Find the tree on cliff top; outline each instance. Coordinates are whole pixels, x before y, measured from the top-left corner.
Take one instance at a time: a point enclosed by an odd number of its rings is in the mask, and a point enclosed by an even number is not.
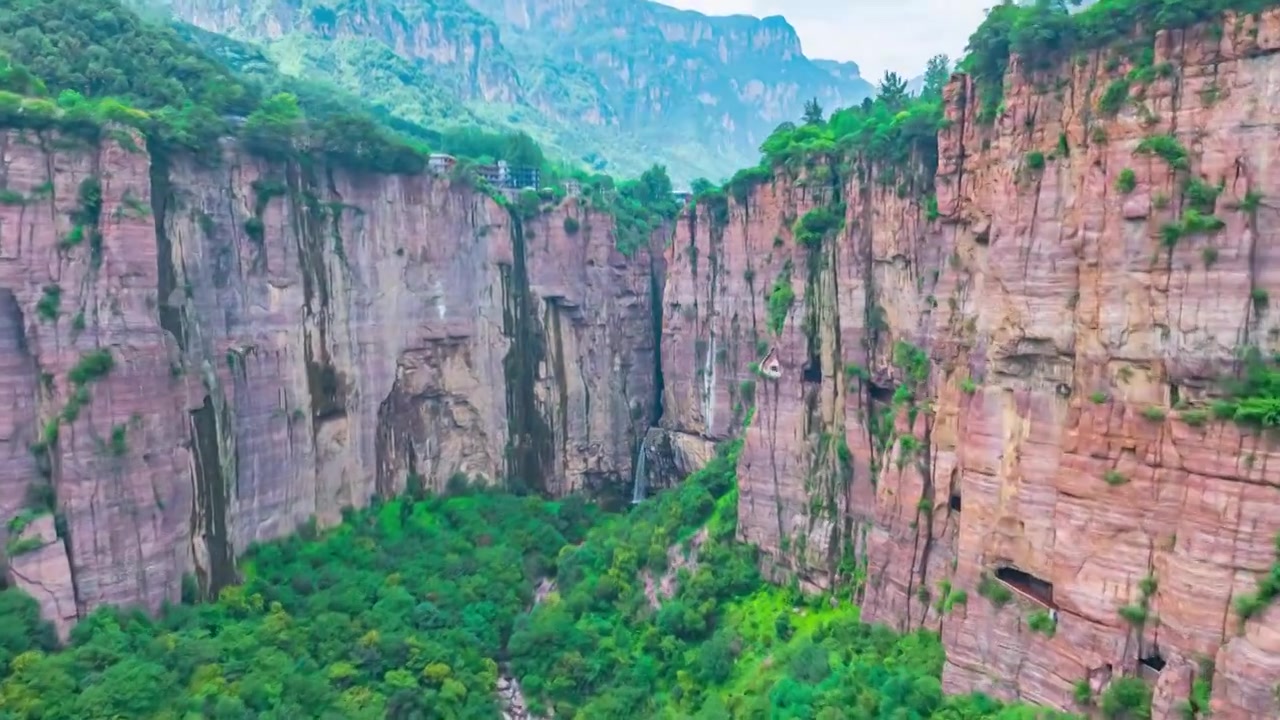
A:
[[[946,54],[938,54],[929,59],[924,75],[923,86],[921,92],[921,98],[928,101],[940,101],[942,97],[942,92],[951,75],[951,60]]]
[[[824,111],[816,97],[806,101],[804,109],[803,120],[805,124],[810,125],[821,124],[824,120]]]
[[[877,99],[893,111],[904,105],[908,96],[907,89],[907,81],[896,72],[886,71],[878,87]]]

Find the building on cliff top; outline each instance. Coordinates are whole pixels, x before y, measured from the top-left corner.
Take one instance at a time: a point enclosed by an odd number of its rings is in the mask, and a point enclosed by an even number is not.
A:
[[[444,153],[432,153],[428,159],[428,166],[431,171],[435,173],[444,174],[452,170],[456,164],[456,158],[451,155]]]

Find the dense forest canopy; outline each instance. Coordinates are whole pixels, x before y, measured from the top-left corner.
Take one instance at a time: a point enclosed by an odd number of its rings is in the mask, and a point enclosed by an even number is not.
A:
[[[13,720],[158,719],[469,719],[498,717],[497,683],[507,671],[522,682],[531,710],[555,708],[558,718],[632,717],[722,719],[732,717],[981,720],[1044,720],[1074,716],[1022,706],[1005,706],[981,695],[946,697],[941,692],[942,647],[935,633],[922,630],[903,635],[861,622],[850,588],[818,598],[763,583],[752,548],[735,542],[737,442],[679,487],[622,515],[603,515],[577,497],[556,501],[455,488],[450,498],[395,498],[347,515],[342,525],[320,536],[306,528],[299,536],[252,549],[242,563],[244,584],[223,589],[215,603],[171,605],[155,620],[139,611],[101,608],[74,628],[69,647],[59,652],[32,599],[13,590],[0,591],[0,717]],[[1104,701],[1140,708],[1150,693]],[[651,589],[667,582],[675,587],[669,599]]]

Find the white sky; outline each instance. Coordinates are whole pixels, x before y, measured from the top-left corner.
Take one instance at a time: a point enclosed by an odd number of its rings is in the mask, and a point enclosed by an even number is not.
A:
[[[858,62],[863,77],[875,83],[887,68],[910,78],[922,73],[929,57],[944,52],[954,59],[961,57],[969,36],[983,20],[985,10],[1000,0],[657,0],[663,4],[713,15],[745,14],[759,17],[782,15],[795,27],[807,57]]]

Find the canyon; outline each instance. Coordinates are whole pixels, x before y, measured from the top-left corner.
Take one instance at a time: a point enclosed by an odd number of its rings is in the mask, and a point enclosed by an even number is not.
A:
[[[652,420],[656,398],[653,304],[662,261],[642,247],[629,259],[614,248],[609,217],[572,201],[523,220],[484,194],[436,176],[369,176],[323,166],[271,165],[226,144],[216,168],[144,152],[141,138],[120,130],[96,148],[9,130],[1,138],[8,203],[0,209],[4,280],[4,470],[0,485],[0,513],[24,551],[8,558],[9,576],[36,597],[64,636],[73,621],[100,604],[140,604],[155,609],[178,598],[189,572],[207,597],[236,578],[235,558],[255,542],[281,537],[312,521],[322,528],[339,522],[343,508],[365,506],[372,496],[445,489],[453,477],[482,483],[512,476],[545,493],[629,491],[633,450]]]
[[[185,575],[207,596],[236,579],[236,557],[254,543],[338,521],[344,508],[396,493],[445,489],[453,478],[517,480],[538,493],[629,497],[633,481],[661,490],[708,461],[716,443],[740,435],[738,537],[761,548],[768,573],[814,590],[853,588],[866,620],[939,630],[947,651],[943,687],[1069,709],[1122,674],[1146,676],[1155,687],[1154,717],[1177,718],[1196,681],[1212,681],[1211,712],[1225,720],[1280,717],[1280,610],[1273,604],[1242,618],[1235,603],[1280,561],[1280,456],[1264,433],[1203,412],[1248,345],[1274,352],[1280,336],[1265,299],[1280,291],[1276,211],[1280,174],[1270,161],[1280,97],[1280,10],[1156,36],[1152,80],[1125,86],[1131,100],[1112,113],[1098,105],[1134,67],[1117,49],[1096,50],[1044,71],[1011,67],[995,122],[986,122],[973,78],[958,73],[948,86],[936,161],[922,155],[904,168],[818,160],[711,203],[700,201],[628,258],[613,247],[611,218],[572,198],[526,215],[448,177],[362,174],[322,163],[273,165],[226,143],[216,167],[145,150],[142,137],[119,130],[95,146],[10,129],[0,136],[6,201],[0,206],[0,380],[4,385],[0,519],[6,520],[9,580],[34,596],[61,631],[102,603],[159,606],[182,595]],[[1207,211],[1222,224],[1169,237],[1198,204],[1188,187],[1218,188]],[[1175,139],[1185,156],[1150,151],[1153,136]]]

